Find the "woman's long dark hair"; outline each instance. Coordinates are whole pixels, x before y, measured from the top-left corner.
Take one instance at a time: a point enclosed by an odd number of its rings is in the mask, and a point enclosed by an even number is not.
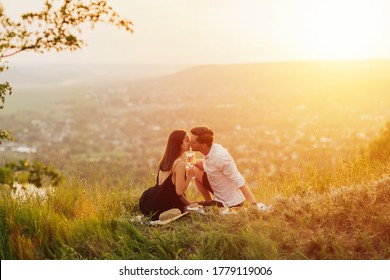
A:
[[[159,164],[159,170],[164,171],[171,171],[174,161],[180,156],[181,152],[181,146],[185,137],[187,133],[185,130],[175,130],[169,135],[168,139],[164,154]]]

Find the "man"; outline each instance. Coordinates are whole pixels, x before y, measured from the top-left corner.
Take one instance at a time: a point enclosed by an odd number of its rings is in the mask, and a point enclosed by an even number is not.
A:
[[[257,206],[256,201],[245,180],[238,170],[236,165],[232,157],[226,149],[221,145],[214,142],[214,131],[206,126],[199,126],[191,129],[191,146],[193,151],[198,151],[204,155],[203,159],[197,161],[194,167],[195,181],[197,187],[205,200],[205,202],[200,203],[205,206],[233,207],[242,206],[245,199],[250,203]],[[213,194],[214,198],[210,195]]]

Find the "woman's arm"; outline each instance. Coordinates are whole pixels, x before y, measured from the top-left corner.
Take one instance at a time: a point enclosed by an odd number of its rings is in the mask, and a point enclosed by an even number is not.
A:
[[[194,166],[198,167],[199,169],[204,170],[203,163],[203,159],[197,159],[197,160]]]
[[[191,203],[183,194],[180,198],[181,201],[186,205],[190,205]]]
[[[180,161],[176,166],[173,172],[175,172],[175,181],[176,193],[181,196],[187,188],[189,184],[192,179],[193,176],[191,168],[188,172],[188,176],[186,176],[186,166],[184,162]]]

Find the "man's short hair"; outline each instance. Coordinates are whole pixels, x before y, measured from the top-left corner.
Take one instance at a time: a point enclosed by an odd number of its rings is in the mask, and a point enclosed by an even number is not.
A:
[[[202,144],[202,143],[207,144],[210,148],[214,140],[214,131],[208,127],[204,126],[199,126],[197,127],[193,127],[190,131],[193,135],[197,136],[197,141]]]

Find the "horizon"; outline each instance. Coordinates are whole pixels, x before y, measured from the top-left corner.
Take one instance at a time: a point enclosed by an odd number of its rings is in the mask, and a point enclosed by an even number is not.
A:
[[[296,65],[297,67],[307,65],[332,65],[337,67],[341,67],[352,64],[366,64],[375,63],[390,64],[390,59],[356,59],[354,60],[309,60],[263,61],[247,63],[224,63],[226,64],[208,63],[195,65],[173,64],[133,64],[126,62],[62,62],[58,61],[44,62],[33,62],[22,63],[20,62],[8,63],[9,69],[2,74],[1,79],[7,80],[13,84],[15,90],[19,88],[34,87],[40,86],[45,87],[50,87],[61,81],[68,85],[68,80],[72,80],[71,84],[82,84],[89,80],[89,83],[98,77],[100,82],[107,83],[108,80],[114,80],[121,83],[126,82],[140,81],[173,75],[186,71],[200,67],[234,67],[280,65]],[[30,68],[34,68],[33,73]],[[57,85],[61,86],[61,83]]]
[[[245,63],[209,63],[188,65],[182,64],[134,64],[127,62],[81,62],[73,63],[56,61],[46,62],[37,62],[33,61],[25,63],[19,62],[8,63],[9,69],[2,74],[2,80],[9,80],[15,85],[22,82],[24,78],[17,75],[21,72],[25,72],[29,74],[28,70],[32,67],[53,74],[53,69],[55,73],[67,73],[66,79],[70,76],[76,76],[87,71],[92,71],[90,77],[104,74],[115,75],[122,71],[127,71],[123,75],[131,73],[136,74],[134,78],[129,78],[129,81],[149,79],[178,73],[200,67],[248,66],[252,65],[268,65],[299,64],[303,65],[310,64],[317,64],[338,65],[356,63],[390,63],[390,58],[388,59],[366,59],[344,60],[297,60],[275,61],[264,61]],[[123,80],[124,76],[120,76],[117,80]],[[77,71],[73,73],[68,71],[72,71],[76,68]],[[35,71],[32,76],[38,76]],[[120,69],[112,69],[117,66]],[[59,66],[60,68],[52,69]]]

